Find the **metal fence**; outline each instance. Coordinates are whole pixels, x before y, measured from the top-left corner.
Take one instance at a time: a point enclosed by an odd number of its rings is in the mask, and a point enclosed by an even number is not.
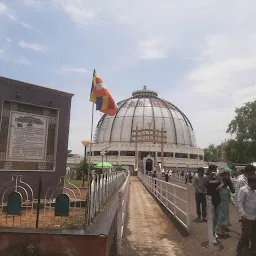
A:
[[[117,252],[119,256],[121,253],[121,244],[123,236],[123,233],[125,221],[127,206],[128,197],[129,193],[130,183],[130,173],[129,171],[128,176],[125,182],[119,191],[118,195],[119,197],[119,204],[117,212]]]
[[[93,175],[91,185],[90,201],[89,210],[89,224],[92,220],[106,203],[116,190],[120,188],[126,179],[126,174],[123,172],[112,172],[110,173],[105,173],[100,175],[98,174]]]
[[[138,176],[142,182],[149,190],[162,204],[179,222],[181,225],[185,227],[188,232],[190,231],[190,212],[189,199],[190,195],[189,188],[184,187],[157,179],[151,177],[143,174],[139,171]]]
[[[59,183],[47,188],[43,181],[39,179],[37,193],[33,189],[30,185],[22,180],[22,175],[14,175],[9,182],[3,184],[0,188],[1,205],[0,206],[0,227],[27,228],[56,229],[62,229],[83,228],[85,221],[85,207],[86,197],[85,192],[82,196],[81,190],[73,184],[70,181],[68,177],[60,177]]]
[[[96,235],[104,236],[108,236],[108,244],[106,247],[107,251],[106,255],[108,255],[111,245],[114,244],[116,249],[117,255],[121,255],[121,246],[123,235],[124,226],[126,214],[130,183],[130,172],[128,171],[124,182],[118,190],[114,191],[112,195],[104,206],[103,211],[101,211],[96,215],[92,224],[88,227],[87,231]],[[113,243],[114,237],[117,239]],[[116,234],[116,236],[113,235]]]

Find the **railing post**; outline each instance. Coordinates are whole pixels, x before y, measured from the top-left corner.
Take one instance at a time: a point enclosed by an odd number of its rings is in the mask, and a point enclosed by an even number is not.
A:
[[[186,207],[187,215],[187,231],[190,232],[191,223],[190,214],[190,195],[191,191],[190,187],[191,189],[190,185],[187,190],[187,196],[186,194],[187,203]]]
[[[121,253],[121,243],[122,239],[121,235],[122,231],[122,195],[120,192],[118,195],[118,200],[117,217],[117,231],[116,229],[117,235],[117,255],[120,255]]]
[[[207,217],[208,231],[208,239],[209,249],[210,255],[214,255],[214,244],[213,242],[214,238],[213,221],[213,212],[212,197],[208,195],[207,198],[207,213],[208,219]]]
[[[168,190],[168,183],[165,183],[165,205],[168,209],[168,198],[169,200],[168,195],[169,195]]]
[[[176,205],[176,187],[173,187],[174,199],[174,216],[176,217],[177,216],[176,207],[177,203]]]

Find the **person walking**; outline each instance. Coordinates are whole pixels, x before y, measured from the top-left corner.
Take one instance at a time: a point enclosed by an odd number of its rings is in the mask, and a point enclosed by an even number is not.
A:
[[[235,201],[237,202],[238,193],[241,187],[243,187],[247,185],[248,185],[248,177],[254,174],[255,174],[256,168],[255,166],[251,165],[246,165],[244,170],[242,174],[237,178],[235,190]]]
[[[198,169],[198,173],[196,176],[195,174],[193,180],[193,184],[195,187],[195,195],[196,205],[198,220],[201,220],[202,217],[203,221],[206,221],[206,188],[204,184],[204,180],[205,176],[204,173],[204,169],[201,167],[199,167]]]
[[[221,199],[220,208],[216,230],[218,230],[218,233],[222,235],[225,235],[227,230],[228,231],[229,231],[228,227],[229,223],[229,206],[230,202],[232,202],[234,206],[235,205],[232,194],[231,193],[231,189],[229,188],[230,182],[230,175],[228,171],[223,170],[223,171],[220,172],[220,175],[224,184],[223,188],[220,191],[220,197]]]
[[[207,195],[211,196],[211,201],[213,208],[213,231],[214,235],[213,242],[215,245],[217,242],[216,238],[218,238],[218,237],[216,233],[216,228],[218,220],[220,208],[221,199],[219,190],[220,191],[224,185],[223,186],[220,176],[217,175],[217,166],[215,165],[209,165],[208,174],[208,175],[205,179],[204,185],[205,185],[207,191]]]
[[[191,171],[188,172],[188,177],[189,183],[192,183],[192,179],[193,177]]]
[[[237,204],[238,212],[240,216],[242,225],[242,234],[236,248],[237,256],[241,256],[247,253],[246,256],[249,252],[249,246],[251,243],[251,255],[256,256],[256,190],[256,174],[249,176],[247,180],[249,184],[244,186],[239,190],[237,198]]]
[[[165,173],[165,181],[168,182],[169,180],[169,172],[167,170]]]

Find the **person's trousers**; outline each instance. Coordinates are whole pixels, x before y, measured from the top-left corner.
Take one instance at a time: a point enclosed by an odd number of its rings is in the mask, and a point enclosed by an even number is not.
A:
[[[196,193],[195,196],[197,211],[197,215],[200,217],[206,218],[206,194],[202,193]],[[201,209],[202,207],[202,211]]]
[[[242,234],[238,243],[237,248],[237,255],[240,256],[244,251],[248,251],[248,249],[251,243],[251,249],[252,255],[256,255],[256,221],[254,220],[242,220]]]
[[[218,222],[219,214],[220,210],[220,206],[218,203],[217,205],[213,205],[213,231],[215,234],[217,224]]]

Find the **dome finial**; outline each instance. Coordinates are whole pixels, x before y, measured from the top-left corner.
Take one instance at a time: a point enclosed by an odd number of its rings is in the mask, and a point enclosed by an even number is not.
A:
[[[147,90],[147,86],[145,84],[143,87],[143,90]]]

